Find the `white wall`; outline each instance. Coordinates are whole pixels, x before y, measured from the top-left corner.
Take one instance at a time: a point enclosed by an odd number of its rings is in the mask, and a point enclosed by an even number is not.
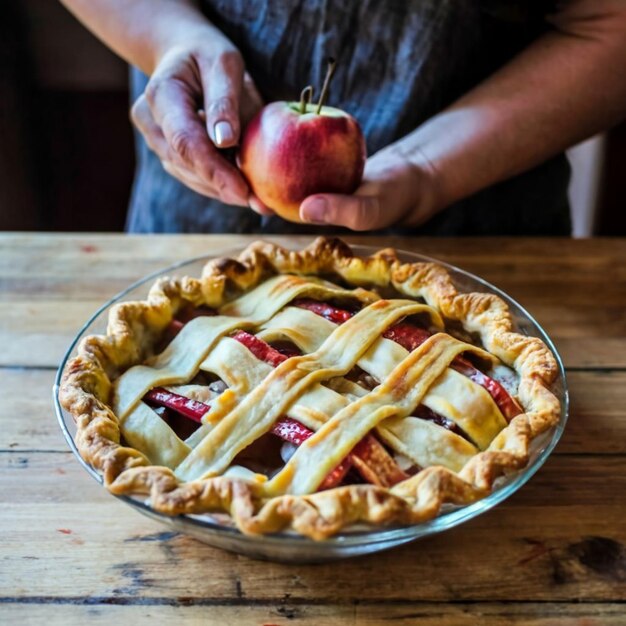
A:
[[[572,167],[572,178],[569,189],[569,197],[571,207],[574,237],[588,237],[592,235],[594,230],[594,222],[597,209],[597,203],[601,180],[605,140],[604,135],[598,135],[568,150],[567,154]]]

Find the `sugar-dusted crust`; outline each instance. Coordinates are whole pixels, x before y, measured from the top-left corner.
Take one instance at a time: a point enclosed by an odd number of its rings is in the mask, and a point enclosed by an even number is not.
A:
[[[76,442],[82,457],[102,474],[106,487],[114,494],[149,496],[153,508],[168,515],[227,511],[243,533],[267,533],[289,528],[315,539],[324,539],[355,522],[412,524],[435,517],[443,503],[468,504],[489,494],[495,479],[506,472],[522,468],[528,463],[530,441],[559,421],[560,403],[549,389],[557,374],[556,359],[540,339],[513,333],[511,316],[506,303],[495,295],[483,293],[458,294],[445,268],[431,263],[401,263],[392,249],[385,249],[368,258],[356,257],[345,243],[337,239],[320,238],[298,253],[264,242],[253,243],[236,259],[216,259],[206,264],[201,278],[160,279],[153,285],[146,301],[117,304],[111,309],[106,336],[87,336],[78,347],[78,356],[67,364],[60,390],[61,403],[73,416],[77,426]],[[447,319],[459,321],[468,332],[479,334],[484,348],[516,370],[520,378],[518,397],[525,412],[514,418],[484,451],[471,458],[458,474],[442,467],[432,466],[390,489],[367,485],[351,485],[303,496],[286,495],[264,500],[260,486],[236,478],[218,477],[182,483],[168,467],[152,466],[141,452],[121,445],[118,419],[110,408],[112,381],[128,368],[146,359],[159,336],[184,304],[218,307],[277,273],[340,275],[350,286],[392,286],[400,293],[413,298],[421,297]]]

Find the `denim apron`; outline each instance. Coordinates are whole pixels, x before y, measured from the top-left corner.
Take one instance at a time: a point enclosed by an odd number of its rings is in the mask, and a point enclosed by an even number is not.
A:
[[[304,85],[321,85],[328,55],[339,60],[328,103],[351,113],[362,125],[370,155],[414,130],[505,63],[540,33],[544,23],[520,2],[456,0],[205,0],[202,4],[206,16],[240,49],[248,69],[265,101],[297,99]],[[447,208],[420,228],[394,227],[379,232],[390,234],[455,235],[569,235],[571,230],[567,197],[569,166],[563,154],[532,170],[480,192]],[[262,217],[246,208],[228,206],[195,193],[168,175],[140,136],[136,133],[137,167],[127,223],[129,232],[280,233],[348,233],[347,229],[289,223],[276,216]],[[148,79],[134,68],[131,73],[131,94],[134,101],[143,91]],[[496,137],[493,149],[498,150]]]

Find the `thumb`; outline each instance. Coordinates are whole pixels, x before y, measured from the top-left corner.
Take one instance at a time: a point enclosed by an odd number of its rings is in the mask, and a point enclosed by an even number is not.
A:
[[[371,230],[385,226],[389,224],[389,216],[385,216],[382,211],[379,196],[326,194],[319,194],[307,197],[300,206],[300,217],[304,222],[320,224],[328,224],[344,226],[357,231]]]
[[[238,144],[240,133],[240,125],[239,106],[242,88],[244,71],[244,64],[240,54],[236,51],[227,51],[210,60],[199,60],[199,66],[203,88],[207,131],[214,144],[219,148],[228,148]]]

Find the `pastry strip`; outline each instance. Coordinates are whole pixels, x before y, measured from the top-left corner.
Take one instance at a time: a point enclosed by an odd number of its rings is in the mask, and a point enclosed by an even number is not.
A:
[[[219,474],[226,469],[236,454],[269,430],[272,425],[311,385],[322,380],[347,373],[361,356],[386,328],[401,318],[422,310],[423,305],[407,300],[380,300],[363,309],[347,322],[337,328],[315,352],[288,359],[276,368],[226,416],[212,429],[204,439],[175,470],[177,477],[187,480]]]
[[[451,368],[447,368],[424,396],[422,403],[434,411],[456,423],[480,449],[486,449],[494,438],[507,424],[498,407],[489,393],[481,386]],[[313,351],[336,329],[337,325],[305,309],[294,307],[288,307],[262,326],[263,330],[257,335],[263,339],[269,341],[286,337],[305,351]],[[392,371],[410,352],[395,342],[380,336],[356,364],[379,381],[384,381]],[[441,456],[435,455],[440,459],[437,464],[448,465]],[[390,434],[384,438],[389,442],[397,440]],[[431,312],[430,307],[425,306],[423,312]],[[386,427],[385,423],[379,426],[379,431]],[[432,318],[433,322],[437,322],[438,315]],[[490,354],[488,360],[493,360]],[[306,329],[305,333],[299,329]]]
[[[438,333],[427,340],[403,360],[382,383],[367,395],[357,400],[338,413],[310,438],[302,444],[282,470],[264,486],[264,491],[269,497],[287,493],[298,495],[314,492],[326,474],[336,466],[373,427],[392,415],[400,417],[407,416],[421,401],[430,386],[443,372],[458,354],[468,350],[483,355],[482,350],[443,333]],[[474,447],[467,443],[468,450]]]
[[[221,315],[210,317],[198,317],[187,323],[166,349],[148,365],[138,365],[131,368],[118,379],[114,386],[113,409],[122,423],[126,417],[148,390],[154,387],[180,383],[190,380],[197,371],[200,363],[207,355],[217,340],[222,336],[238,328],[250,328],[270,318],[290,301],[299,296],[314,294],[327,297],[348,296],[354,298],[354,292],[336,287],[331,287],[290,275],[280,275],[270,279],[237,301],[244,310],[250,310],[251,318],[232,317]],[[233,305],[222,309],[227,311],[233,309]],[[270,293],[276,295],[270,298]],[[252,307],[251,302],[257,303]]]

